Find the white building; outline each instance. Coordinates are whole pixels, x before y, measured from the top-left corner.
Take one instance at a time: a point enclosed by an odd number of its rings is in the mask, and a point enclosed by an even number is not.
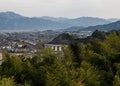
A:
[[[62,49],[66,46],[68,45],[66,45],[54,44],[45,44],[45,48],[50,48],[55,51],[62,51]]]

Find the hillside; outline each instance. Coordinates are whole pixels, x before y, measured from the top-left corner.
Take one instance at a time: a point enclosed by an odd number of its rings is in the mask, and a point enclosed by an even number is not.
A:
[[[114,33],[119,34],[120,32],[120,30],[114,30],[107,32],[102,31],[98,30],[95,30],[92,34],[92,35],[85,38],[80,38],[77,36],[67,32],[61,34],[55,38],[50,42],[47,44],[65,44],[78,43],[87,43],[94,40],[94,39],[98,39],[102,41],[103,41],[107,38],[105,37],[112,33]]]
[[[77,42],[77,39],[79,39],[77,36],[67,32],[61,34],[55,38],[50,42],[47,44],[68,44]]]
[[[106,32],[100,30],[96,30],[91,34],[93,35],[86,37],[88,38],[81,38],[79,39],[79,43],[87,43],[91,42],[96,39],[100,39],[98,40],[102,41],[106,40],[106,37],[109,36],[109,35],[114,33],[115,34],[118,36],[119,36],[120,30],[113,30]]]
[[[17,54],[5,53],[3,51],[2,55],[5,57],[2,59],[2,63],[0,66],[1,79],[0,80],[0,86],[120,86],[120,80],[119,76],[120,72],[120,31],[115,31],[119,33],[115,34],[113,34],[107,35],[107,39],[103,40],[104,41],[98,40],[94,40],[85,44],[84,43],[80,44],[73,44],[69,45],[69,47],[64,48],[63,52],[55,52],[49,49],[42,50],[40,45],[36,46],[41,50],[38,51],[37,49],[37,53],[25,53],[18,55]],[[95,38],[98,34],[104,33],[100,31],[95,31],[94,34]],[[71,36],[68,34],[64,34],[61,36],[65,35],[66,36]]]

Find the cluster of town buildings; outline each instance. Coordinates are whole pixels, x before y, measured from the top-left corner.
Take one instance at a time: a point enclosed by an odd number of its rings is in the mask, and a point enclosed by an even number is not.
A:
[[[74,36],[72,36],[77,34],[72,33],[72,34],[68,32],[64,32],[66,33],[63,33],[59,35],[51,41],[46,44],[44,44],[44,48],[49,48],[56,52],[60,51],[58,52],[60,52],[65,48],[71,43],[76,43],[80,41],[77,39],[81,38],[85,38],[83,37],[84,35],[85,34],[77,35],[79,37],[77,38]],[[33,53],[37,52],[36,48],[36,44],[28,41],[22,40],[18,40],[14,41],[9,41],[9,44],[8,42],[9,45],[4,45],[3,43],[3,46],[0,46],[0,50],[5,51],[12,53]],[[2,63],[2,53],[0,53],[0,66]],[[88,35],[88,32],[86,36],[90,36],[92,34],[90,31]]]
[[[4,45],[0,47],[0,48],[2,51],[6,51],[12,53],[24,53],[22,52],[30,53],[34,53],[36,49],[35,48],[35,44],[23,41],[22,41],[16,40],[18,41],[13,41],[10,43],[8,44],[10,45]]]

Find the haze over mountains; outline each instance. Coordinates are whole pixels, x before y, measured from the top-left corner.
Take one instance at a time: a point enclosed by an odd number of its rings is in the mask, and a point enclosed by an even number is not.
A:
[[[93,31],[97,29],[100,30],[107,31],[116,30],[120,30],[120,21],[116,21],[118,22],[109,23],[111,24],[100,25],[94,26],[90,26],[86,28],[83,29],[85,30],[89,30]]]
[[[91,31],[100,30],[105,31],[118,30],[120,30],[120,21],[115,21],[117,22],[113,22],[108,24],[100,25],[92,26],[84,27],[76,26],[65,29],[63,30],[66,31],[80,31],[78,30]]]
[[[101,25],[108,24],[119,20],[117,19],[106,19],[94,17],[83,17],[71,19],[62,17],[58,18],[50,17],[46,16],[40,17],[25,17],[20,15],[13,12],[1,12],[0,15],[0,30],[51,30],[49,29],[54,30],[65,29],[67,28],[76,27],[80,28],[78,27],[83,27],[85,28],[91,26]]]

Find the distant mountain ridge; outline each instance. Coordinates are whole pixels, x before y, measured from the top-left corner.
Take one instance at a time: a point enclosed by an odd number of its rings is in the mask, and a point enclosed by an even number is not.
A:
[[[112,18],[110,19],[107,20],[113,22],[120,21],[120,19],[114,18]]]
[[[68,24],[74,26],[88,27],[89,26],[101,25],[111,23],[112,21],[113,20],[110,21],[106,19],[99,18],[95,17],[81,17],[72,19],[61,17],[57,18],[45,16],[41,18],[46,19],[59,22],[62,23]]]
[[[70,27],[66,29],[62,30],[65,31],[82,31],[80,30],[85,31],[93,31],[98,30],[107,31],[116,30],[120,30],[120,21],[116,21],[118,22],[113,22],[108,24],[100,25],[93,26],[83,27],[78,26]]]
[[[58,18],[50,17],[46,16],[40,17],[28,17],[22,16],[16,13],[12,12],[0,12],[0,30],[50,30],[50,29],[52,30],[63,29],[75,26],[85,27],[99,25],[108,24],[112,22],[110,21],[105,19],[92,17],[83,17],[72,19],[62,17]]]
[[[109,23],[111,24],[100,25],[94,26],[90,26],[86,28],[83,29],[85,30],[97,30],[95,29],[100,30],[108,31],[115,30],[120,30],[120,21],[116,21],[118,22]]]
[[[9,12],[1,12],[0,14],[0,18],[8,18],[13,19],[17,18],[21,18],[24,17],[16,13],[8,11]]]
[[[57,29],[66,28],[67,25],[57,22],[51,21],[52,20],[47,20],[40,18],[34,18],[33,16],[33,18],[21,16],[21,15],[11,12],[3,12],[1,13],[0,14],[0,29],[7,30],[13,29],[13,30],[17,29],[16,30],[22,29],[23,30],[27,30],[25,29],[29,30],[34,29],[40,30],[38,29],[43,30],[50,29],[54,29],[59,28]]]

